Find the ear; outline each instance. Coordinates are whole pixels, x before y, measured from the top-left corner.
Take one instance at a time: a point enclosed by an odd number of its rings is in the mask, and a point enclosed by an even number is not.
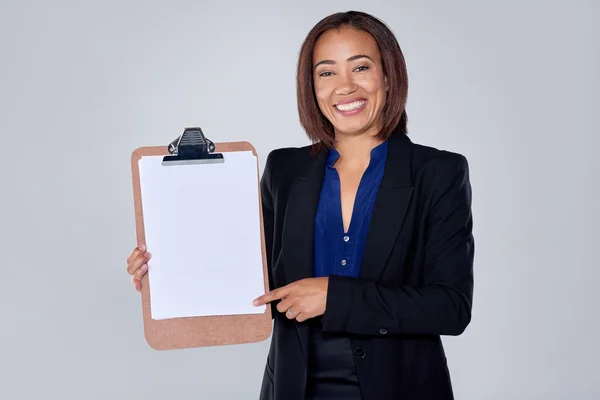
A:
[[[389,91],[389,85],[387,76],[384,76],[384,79],[386,91]]]

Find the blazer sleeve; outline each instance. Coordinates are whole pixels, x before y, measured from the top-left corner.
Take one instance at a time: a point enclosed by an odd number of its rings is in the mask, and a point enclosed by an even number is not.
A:
[[[472,310],[474,242],[472,231],[471,192],[468,163],[464,156],[451,153],[451,157],[441,157],[436,160],[432,187],[434,191],[426,218],[425,251],[423,260],[424,285],[419,287],[404,285],[391,287],[350,277],[330,276],[326,308],[322,321],[323,331],[342,332],[366,335],[419,334],[446,335],[460,335],[470,322]]]
[[[273,290],[274,286],[274,283],[272,271],[273,247],[274,227],[274,208],[272,192],[271,190],[272,186],[273,157],[274,156],[272,151],[267,158],[262,176],[260,182],[260,186],[262,209],[263,227],[264,231],[268,276],[269,290]],[[275,307],[271,306],[272,318],[275,316]]]

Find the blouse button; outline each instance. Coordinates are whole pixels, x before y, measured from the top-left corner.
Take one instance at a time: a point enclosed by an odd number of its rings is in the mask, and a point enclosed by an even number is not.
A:
[[[348,237],[350,236],[344,236],[343,239],[345,242],[348,242],[350,238]]]
[[[346,260],[342,260],[341,263],[342,266],[344,266],[348,263],[347,262]]]

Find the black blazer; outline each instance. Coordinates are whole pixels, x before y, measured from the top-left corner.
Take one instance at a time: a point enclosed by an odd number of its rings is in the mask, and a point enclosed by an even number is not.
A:
[[[390,137],[384,175],[372,214],[359,279],[330,275],[325,315],[321,317],[323,331],[343,333],[351,339],[363,400],[410,399],[440,400],[453,398],[450,376],[440,335],[460,335],[470,323],[473,291],[474,240],[472,234],[471,190],[467,160],[462,155],[415,144],[403,133]],[[261,181],[261,190],[270,286],[275,288],[312,276],[314,220],[327,157],[326,151],[312,157],[310,147],[276,149],[269,154]],[[307,371],[307,347],[310,328],[306,322],[299,323],[278,312],[273,304],[274,329],[260,394],[260,400],[304,400]]]

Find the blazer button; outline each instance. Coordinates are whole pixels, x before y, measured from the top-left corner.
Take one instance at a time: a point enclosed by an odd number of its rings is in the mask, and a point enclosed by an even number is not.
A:
[[[362,347],[358,347],[355,349],[355,353],[356,357],[363,359],[366,355],[366,350]]]
[[[382,335],[386,335],[388,332],[388,330],[384,328],[381,328],[379,331],[380,334]]]

